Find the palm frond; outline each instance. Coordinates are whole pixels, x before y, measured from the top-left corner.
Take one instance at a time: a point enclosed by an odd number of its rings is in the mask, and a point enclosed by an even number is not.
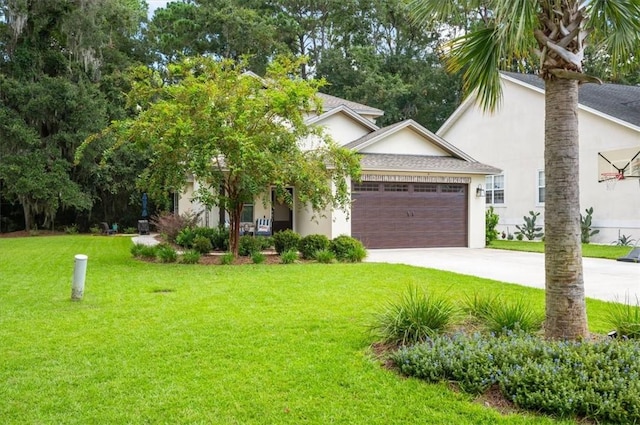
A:
[[[606,0],[591,0],[586,6],[586,11],[589,18],[587,29],[591,32],[590,39],[592,43],[610,53],[611,59],[610,63],[614,74],[620,71],[630,69],[638,66],[638,59],[640,55],[640,0],[620,0],[616,1]]]
[[[448,72],[463,72],[463,88],[466,94],[476,92],[480,106],[485,110],[493,111],[498,107],[502,94],[499,70],[504,55],[501,43],[497,33],[497,29],[493,27],[487,27],[466,34],[452,41],[449,45],[449,49],[446,53],[446,61]]]
[[[494,0],[494,5],[496,12],[495,21],[498,28],[497,34],[510,57],[505,58],[508,61],[529,57],[532,53],[536,45],[533,35],[534,30],[539,26],[539,8],[537,2],[532,0]]]

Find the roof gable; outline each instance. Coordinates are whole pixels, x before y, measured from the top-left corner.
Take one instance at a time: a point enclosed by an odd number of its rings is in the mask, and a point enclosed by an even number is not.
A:
[[[318,124],[337,114],[343,114],[358,123],[365,127],[371,131],[374,131],[380,128],[371,121],[363,117],[355,111],[345,105],[341,105],[325,112],[318,116],[314,116],[308,119],[307,120],[307,124]]]
[[[359,152],[364,152],[371,149],[366,149],[376,144],[381,143],[395,135],[407,129],[412,131],[427,144],[429,144],[436,148],[436,151],[441,152],[441,156],[449,156],[467,161],[476,162],[473,158],[468,155],[438,136],[428,130],[413,120],[409,119],[377,130],[346,145],[346,147]],[[385,153],[394,154],[398,151],[395,148],[393,152],[375,152],[378,153]]]
[[[590,112],[617,123],[640,131],[640,86],[634,86],[611,84],[598,85],[594,84],[585,84],[580,86],[579,97],[579,109]],[[501,78],[544,95],[544,81],[536,75],[507,72],[501,72]],[[476,95],[470,95],[462,103],[437,131],[438,135],[445,134],[475,101]]]
[[[601,85],[595,84],[584,84],[580,85],[579,94],[579,105],[584,109],[589,108],[600,113],[627,123],[640,127],[640,86],[636,86],[613,84],[606,83]],[[544,81],[536,75],[528,74],[522,74],[510,72],[505,72],[501,74],[510,80],[521,84],[523,83],[544,93]]]

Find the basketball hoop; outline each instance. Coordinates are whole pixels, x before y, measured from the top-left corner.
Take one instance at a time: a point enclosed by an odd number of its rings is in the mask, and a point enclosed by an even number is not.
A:
[[[604,181],[606,185],[606,190],[609,191],[613,191],[615,188],[617,181],[620,180],[624,179],[624,174],[620,172],[604,172],[606,173],[601,173],[601,181]]]

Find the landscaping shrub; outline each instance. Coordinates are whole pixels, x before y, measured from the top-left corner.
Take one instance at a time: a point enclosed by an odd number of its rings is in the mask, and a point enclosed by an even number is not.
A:
[[[608,323],[612,325],[618,336],[621,337],[636,339],[640,339],[640,303],[636,297],[636,305],[631,305],[628,298],[627,298],[624,303],[615,303],[609,311],[607,319]]]
[[[143,244],[134,244],[130,249],[130,253],[131,253],[133,257],[141,257],[143,249],[146,246]]]
[[[229,252],[226,252],[228,253],[223,254],[220,259],[220,264],[225,265],[229,265],[233,264],[234,260],[234,256],[233,253]]]
[[[74,235],[79,233],[78,227],[76,224],[72,224],[72,225],[64,227],[64,231],[65,233],[70,235]]]
[[[204,236],[196,236],[193,241],[193,249],[202,254],[209,253],[212,249],[212,244],[210,239]]]
[[[276,252],[281,255],[287,251],[293,250],[297,251],[299,242],[301,238],[299,234],[289,229],[282,231],[278,232],[273,235],[273,241]]]
[[[164,212],[153,216],[150,221],[155,227],[157,232],[161,234],[168,242],[175,243],[177,237],[181,230],[188,227],[195,227],[199,215],[192,213],[188,213],[181,215],[165,212]]]
[[[338,261],[355,262],[360,262],[366,257],[367,253],[362,243],[358,240],[352,237],[345,235],[341,235],[331,241],[330,246],[331,251],[334,253]]]
[[[259,251],[258,251],[251,253],[251,258],[253,263],[256,264],[260,264],[264,263],[266,259],[266,255]]]
[[[375,317],[371,330],[382,342],[397,345],[415,344],[447,329],[452,323],[456,314],[455,307],[447,299],[428,295],[414,287],[407,290],[398,302],[388,302],[384,311]]]
[[[239,238],[239,243],[238,252],[240,256],[251,256],[255,253],[261,251],[262,247],[262,242],[261,238],[259,238],[249,235],[244,235]]]
[[[284,252],[280,255],[282,264],[290,264],[295,263],[298,259],[298,253],[296,250],[292,249]]]
[[[187,227],[180,231],[175,240],[176,244],[185,248],[189,248],[189,249],[193,247],[193,241],[197,235],[194,229],[195,228]]]
[[[261,249],[264,250],[268,249],[274,246],[273,237],[261,236],[257,239],[261,241],[261,245],[262,245]]]
[[[304,237],[300,240],[298,245],[298,249],[301,254],[302,258],[307,259],[314,259],[317,251],[325,250],[329,249],[330,241],[325,235],[317,234],[313,234]]]
[[[138,231],[139,230],[135,227],[125,227],[124,229],[124,233],[127,234],[136,234]]]
[[[201,254],[197,251],[193,250],[189,250],[185,252],[184,252],[180,259],[180,262],[186,264],[197,264],[201,258]]]
[[[215,230],[211,234],[211,240],[213,249],[220,251],[224,251],[228,250],[229,244],[229,230],[225,228],[219,227],[212,230]]]
[[[492,385],[497,385],[504,397],[522,408],[567,417],[585,417],[599,422],[618,423],[640,423],[640,343],[636,340],[605,339],[595,342],[548,341],[531,335],[510,333],[498,336],[457,334],[453,336],[439,335],[415,346],[402,348],[391,355],[391,359],[403,374],[424,379],[431,382],[456,382],[461,389],[472,394],[480,394]]]
[[[316,261],[327,264],[331,263],[335,261],[335,254],[331,251],[327,249],[323,249],[323,250],[316,251],[315,256]]]
[[[157,251],[159,248],[159,246],[153,246],[143,245],[140,249],[139,253],[140,255],[139,256],[146,259],[155,259],[157,256]]]
[[[485,213],[486,229],[485,233],[486,243],[488,245],[493,241],[497,239],[498,235],[498,231],[495,229],[498,224],[499,220],[499,215],[494,212],[494,207],[490,206]]]
[[[160,245],[156,251],[156,255],[159,261],[163,263],[172,263],[177,261],[177,254],[176,250],[172,247],[167,245]]]

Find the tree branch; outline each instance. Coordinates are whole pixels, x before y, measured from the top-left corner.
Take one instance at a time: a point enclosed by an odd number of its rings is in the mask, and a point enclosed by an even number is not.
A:
[[[556,77],[562,79],[576,80],[582,83],[595,83],[600,85],[603,84],[602,80],[596,77],[591,76],[578,72],[568,70],[564,69],[552,69],[548,71]]]

